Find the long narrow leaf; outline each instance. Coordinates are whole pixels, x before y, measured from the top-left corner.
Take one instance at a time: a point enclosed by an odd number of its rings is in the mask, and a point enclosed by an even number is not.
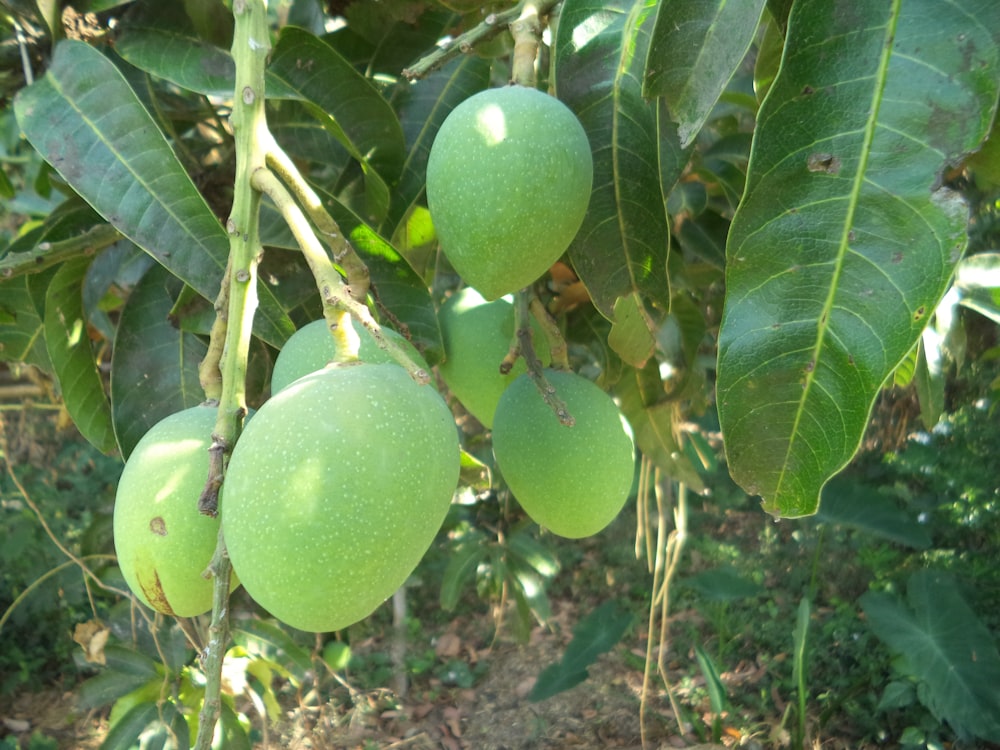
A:
[[[915,0],[847,5],[831,0],[804,0],[793,5],[782,67],[760,111],[744,198],[733,221],[727,248],[727,298],[719,340],[718,403],[731,474],[750,493],[762,496],[766,511],[789,518],[814,513],[823,484],[849,461],[859,446],[873,402],[882,384],[911,349],[941,297],[966,243],[967,207],[955,193],[939,187],[943,169],[977,146],[986,133],[997,101],[999,5],[989,0]]]
[[[687,147],[695,138],[753,42],[767,0],[744,0],[740,2],[725,0],[672,0],[659,3],[655,25],[647,56],[644,89],[645,96],[661,96],[666,99],[670,112],[677,125],[681,147]]]
[[[226,232],[192,182],[159,129],[115,65],[98,50],[82,42],[66,41],[57,44],[53,62],[45,76],[19,92],[14,104],[18,123],[33,146],[100,215],[208,300],[216,299],[230,246]],[[260,289],[260,308],[254,331],[269,343],[279,347],[295,328],[263,284]]]
[[[589,210],[582,227],[569,250],[570,259],[598,309],[612,321],[616,299],[636,292],[661,304],[665,310],[670,304],[665,272],[669,237],[660,170],[661,137],[670,137],[669,129],[658,129],[657,105],[642,96],[642,79],[646,50],[653,21],[651,6],[648,2],[580,0],[567,0],[563,4],[554,47],[556,94],[577,114],[590,139],[593,150],[594,180]]]
[[[91,345],[84,309],[82,288],[84,277],[92,259],[86,257],[63,263],[49,285],[46,296],[45,327],[46,345],[59,383],[66,409],[83,436],[102,452],[109,453],[115,446],[110,406]]]

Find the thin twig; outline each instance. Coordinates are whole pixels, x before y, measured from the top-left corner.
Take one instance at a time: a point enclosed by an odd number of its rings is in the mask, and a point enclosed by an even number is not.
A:
[[[531,332],[529,304],[530,289],[525,289],[518,292],[515,297],[515,333],[521,355],[525,360],[529,376],[532,380],[543,399],[563,425],[571,427],[575,424],[575,419],[570,413],[564,401],[559,398],[555,388],[545,376],[541,362],[535,351],[531,337]]]

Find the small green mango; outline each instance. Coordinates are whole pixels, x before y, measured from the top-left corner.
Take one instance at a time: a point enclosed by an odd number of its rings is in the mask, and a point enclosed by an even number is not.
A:
[[[572,427],[562,424],[527,375],[522,375],[509,386],[498,403],[492,433],[494,457],[505,480],[526,513],[540,525],[563,537],[580,538],[598,533],[615,519],[629,496],[634,477],[635,453],[631,429],[611,397],[586,378],[570,372],[545,370],[545,376],[576,422]]]
[[[438,319],[442,333],[446,357],[438,366],[440,374],[448,388],[467,410],[487,428],[491,428],[497,404],[504,390],[515,378],[527,369],[523,358],[518,358],[509,374],[503,375],[498,368],[508,352],[514,336],[515,321],[513,301],[509,296],[487,303],[475,289],[467,287],[450,296],[439,309]],[[548,343],[534,320],[532,341],[536,354],[544,365],[548,365],[550,357]]]
[[[203,575],[212,559],[218,540],[219,519],[200,514],[197,501],[208,480],[209,449],[218,409],[199,405],[170,415],[153,426],[141,439],[127,460],[118,484],[113,519],[114,542],[120,569],[130,589],[144,604],[159,612],[180,617],[194,617],[212,609],[213,580]],[[238,585],[238,578],[233,576],[232,589]]]
[[[573,112],[560,101],[540,91],[519,85],[481,91],[459,104],[442,123],[429,152],[426,174],[426,192],[429,209],[442,250],[458,274],[490,301],[532,284],[558,260],[580,229],[589,203],[593,178],[593,164],[588,137]]]
[[[325,367],[335,356],[335,343],[324,318],[311,322],[296,331],[286,342],[276,358],[271,379],[271,392],[277,393],[299,378]],[[370,333],[352,316],[351,322],[360,339],[359,358],[363,361],[371,363],[387,363],[395,361],[387,351],[379,347]],[[414,346],[398,332],[383,326],[382,331],[385,336],[404,348],[415,362],[429,372],[429,366]]]

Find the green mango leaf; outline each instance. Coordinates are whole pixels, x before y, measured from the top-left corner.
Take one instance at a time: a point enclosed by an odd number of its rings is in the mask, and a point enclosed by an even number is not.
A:
[[[229,250],[229,240],[226,232],[192,182],[159,129],[115,65],[98,50],[82,42],[64,41],[57,46],[52,64],[45,76],[17,94],[14,105],[18,123],[33,146],[92,207],[107,221],[207,299],[214,301],[218,294]],[[260,285],[260,307],[255,320],[254,332],[273,346],[280,346],[295,328],[264,285]]]
[[[601,314],[613,321],[616,299],[636,292],[667,309],[669,296],[666,273],[669,233],[662,185],[672,181],[660,171],[660,152],[680,152],[675,129],[661,128],[657,104],[644,99],[642,92],[643,65],[653,23],[651,4],[627,1],[565,0],[553,46],[555,94],[576,113],[593,144],[594,180],[590,204],[584,223],[568,251],[573,266]]]
[[[770,88],[778,71],[784,46],[784,35],[782,26],[768,13],[762,37],[758,45],[757,49],[753,75],[753,87],[759,104]]]
[[[0,361],[17,362],[33,365],[50,374],[53,368],[45,343],[43,318],[46,290],[57,269],[51,268],[41,273],[24,275],[0,282]]]
[[[462,448],[460,454],[460,483],[478,492],[488,491],[492,485],[492,474],[490,466],[484,463]]]
[[[423,195],[425,182],[426,166],[430,148],[442,122],[461,101],[489,86],[491,65],[489,61],[473,56],[464,56],[416,83],[394,87],[391,102],[397,109],[407,146],[407,152],[400,179],[394,190],[388,213],[380,228],[382,234],[397,241],[405,219]]]
[[[722,93],[742,62],[754,39],[766,0],[745,0],[739,3],[723,0],[672,0],[659,3],[654,27],[647,54],[643,94],[648,97],[664,97],[673,120],[677,123],[679,141],[682,149],[690,145],[701,129]]]
[[[608,337],[608,344],[624,361],[636,368],[644,367],[654,352],[655,342],[652,330],[655,326],[639,295],[634,293],[619,298],[614,305],[614,322]]]
[[[483,535],[478,530],[464,536],[460,546],[449,548],[449,561],[442,576],[439,600],[442,609],[449,612],[453,611],[458,604],[466,586],[474,580],[477,568],[486,557],[487,549]]]
[[[942,296],[966,242],[967,209],[959,195],[938,186],[945,167],[976,147],[985,135],[994,114],[1000,80],[996,34],[1000,26],[1000,5],[986,0],[963,0],[945,5],[931,0],[856,5],[849,14],[834,0],[807,0],[793,4],[783,65],[760,110],[744,197],[732,223],[727,249],[726,302],[720,330],[717,385],[719,412],[732,477],[749,493],[762,496],[766,512],[792,518],[815,513],[823,485],[853,457],[862,438],[874,400],[883,383],[912,348]]]
[[[110,453],[116,446],[111,416],[111,409],[90,341],[87,318],[84,312],[82,288],[84,279],[93,258],[83,257],[62,264],[49,285],[46,296],[45,321],[44,325],[46,345],[60,388],[66,409],[83,436],[103,453]]]
[[[208,42],[198,36],[189,18],[180,4],[145,2],[135,4],[123,20],[115,44],[115,51],[130,64],[156,77],[170,82],[184,89],[209,96],[231,99],[235,89],[235,63],[230,52]],[[275,98],[295,98],[296,94],[275,77],[267,75],[265,83],[267,96]]]
[[[924,569],[912,575],[907,584],[906,603],[887,593],[867,592],[859,599],[868,621],[876,636],[886,644],[895,657],[894,665],[902,673],[918,680],[918,697],[939,721],[946,721],[961,737],[970,735],[991,740],[1000,736],[1000,654],[989,630],[961,596],[955,580]]]
[[[370,199],[374,196],[381,217],[388,208],[388,183],[396,180],[401,174],[406,154],[406,148],[402,127],[393,109],[372,82],[359,73],[328,44],[301,29],[285,27],[272,54],[269,72],[310,105],[310,109],[360,163],[364,172]]]
[[[588,667],[602,654],[607,652],[617,644],[634,621],[634,615],[612,599],[598,607],[579,622],[573,631],[573,638],[567,647],[560,662],[550,665],[541,672],[528,698],[534,702],[542,701],[581,683],[588,677]]]
[[[198,367],[207,352],[207,344],[195,335],[184,331],[170,320],[170,315],[180,283],[161,267],[153,265],[134,289],[122,311],[114,344],[111,375],[111,409],[115,434],[122,457],[127,459],[139,439],[155,424],[170,414],[200,404],[205,398],[198,375]]]

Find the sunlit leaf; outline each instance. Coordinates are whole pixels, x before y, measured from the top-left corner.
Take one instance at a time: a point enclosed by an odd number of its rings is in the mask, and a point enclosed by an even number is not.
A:
[[[856,5],[848,15],[834,0],[807,0],[793,4],[782,68],[760,110],[744,199],[733,221],[727,248],[727,299],[719,338],[718,403],[731,474],[747,492],[762,496],[766,511],[783,517],[815,513],[822,486],[852,458],[863,435],[872,404],[884,381],[911,349],[941,297],[966,243],[967,208],[959,195],[939,186],[943,168],[977,146],[989,128],[997,98],[1000,4],[978,0],[942,4],[932,0]]]
[[[753,42],[766,0],[746,0],[739,2],[724,0],[672,0],[658,3],[656,21],[647,53],[644,92],[648,97],[663,96],[667,102],[670,114],[678,126],[678,134],[681,147],[687,147],[695,138]]]
[[[594,183],[588,212],[582,227],[569,249],[570,260],[598,309],[611,320],[617,298],[636,292],[667,307],[669,295],[666,272],[669,237],[660,169],[661,138],[677,137],[658,126],[657,105],[642,96],[642,75],[653,19],[649,3],[628,1],[566,0],[563,5],[554,46],[556,94],[577,114],[592,144],[594,163]]]
[[[92,258],[82,257],[63,264],[50,282],[46,296],[45,325],[46,346],[49,353],[67,411],[82,435],[102,452],[108,453],[116,447],[110,406],[91,344],[87,319],[84,312],[82,291],[83,281]]]

